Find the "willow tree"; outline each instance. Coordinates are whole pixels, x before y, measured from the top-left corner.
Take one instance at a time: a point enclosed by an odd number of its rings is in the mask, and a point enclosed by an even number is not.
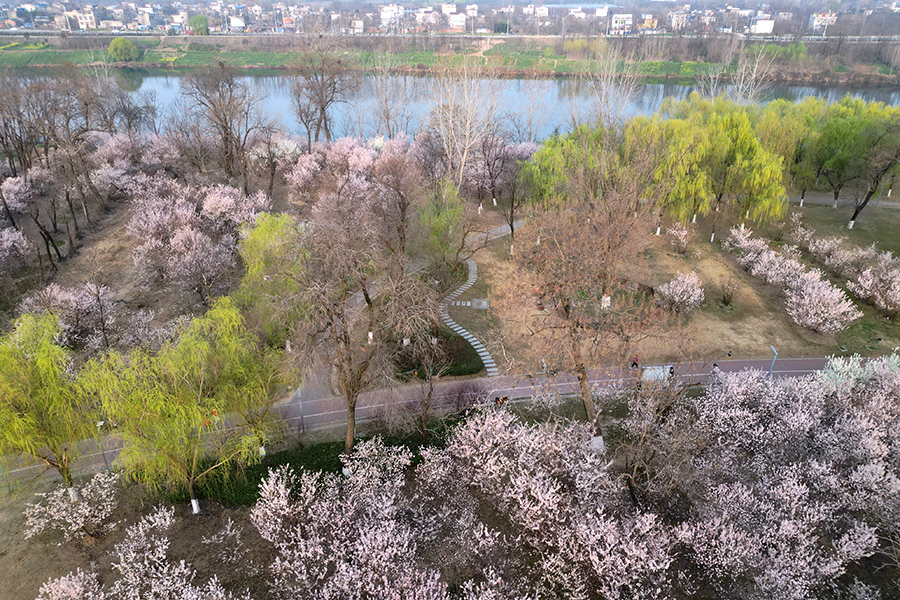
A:
[[[781,158],[763,148],[753,129],[746,111],[735,111],[724,114],[713,114],[706,123],[709,145],[703,164],[711,186],[716,211],[733,202],[737,204],[737,208],[742,211],[741,218],[750,217],[757,221],[779,217],[783,213],[785,205],[785,190],[782,184]],[[713,240],[715,235],[715,220],[713,226]]]
[[[628,143],[633,146],[662,143],[665,148],[664,157],[654,172],[653,183],[657,189],[661,209],[667,212],[672,218],[683,222],[689,219],[696,223],[696,217],[706,215],[712,207],[711,183],[702,163],[710,150],[706,129],[684,119],[664,119],[638,117],[631,121],[626,132]]]
[[[59,344],[61,328],[57,319],[52,315],[41,316],[26,314],[17,320],[12,330],[0,340],[0,454],[20,453],[27,454],[48,465],[59,473],[70,492],[74,496],[71,465],[79,453],[78,443],[90,435],[93,419],[83,396],[77,392],[70,369],[71,353]]]
[[[277,356],[260,348],[257,339],[246,330],[241,315],[228,298],[221,298],[205,316],[193,320],[172,343],[167,344],[155,356],[139,348],[125,355],[112,353],[87,365],[81,376],[85,392],[96,395],[108,420],[115,425],[125,445],[118,457],[118,464],[136,479],[152,486],[187,490],[195,513],[200,511],[195,493],[197,485],[211,478],[228,476],[230,467],[258,461],[273,424],[272,404],[279,387]]]
[[[800,191],[802,201],[807,190],[815,182],[815,174],[809,167],[808,157],[815,144],[826,108],[825,101],[819,98],[809,97],[798,103],[794,103],[783,99],[775,100],[762,107],[756,117],[754,125],[756,133],[763,147],[770,152],[782,158],[784,178],[784,184]]]

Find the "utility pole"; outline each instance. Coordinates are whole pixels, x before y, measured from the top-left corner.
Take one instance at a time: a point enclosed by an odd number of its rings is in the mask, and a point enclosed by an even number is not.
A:
[[[771,378],[772,373],[778,354],[776,350],[773,346],[769,345],[772,350],[774,354],[770,368],[768,373],[768,377]]]

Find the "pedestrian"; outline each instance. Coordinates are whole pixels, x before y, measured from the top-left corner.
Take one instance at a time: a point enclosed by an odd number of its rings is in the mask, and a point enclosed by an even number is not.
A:
[[[630,369],[634,369],[639,368],[638,360],[638,356],[636,354],[633,358],[633,361],[631,365]]]
[[[675,375],[675,371],[674,366],[670,366],[669,369],[669,377],[674,377]]]

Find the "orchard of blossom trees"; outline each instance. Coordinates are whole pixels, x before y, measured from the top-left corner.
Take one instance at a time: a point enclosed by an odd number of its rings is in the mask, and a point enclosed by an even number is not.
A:
[[[801,262],[789,254],[793,249],[787,248],[784,254],[770,249],[767,242],[761,238],[753,238],[750,229],[734,228],[724,245],[740,252],[738,262],[752,274],[770,284],[782,287],[785,291],[785,309],[795,323],[816,332],[839,331],[862,315],[843,291],[823,278],[822,273],[814,269],[807,272]]]
[[[771,380],[758,373],[714,375],[701,395],[673,386],[595,390],[590,371],[626,361],[640,344],[657,336],[689,344],[679,329],[692,311],[707,310],[700,253],[696,232],[734,226],[724,245],[750,275],[783,291],[785,312],[798,326],[828,337],[862,317],[848,292],[892,319],[900,313],[900,264],[894,255],[816,234],[796,222],[791,244],[777,251],[745,225],[781,218],[788,193],[826,184],[836,200],[853,190],[857,198],[854,220],[900,164],[898,112],[880,104],[851,100],[748,107],[698,96],[666,102],[659,115],[622,121],[598,104],[595,119],[574,120],[573,131],[536,143],[533,123],[505,121],[487,80],[472,76],[467,64],[434,80],[434,107],[421,131],[409,136],[387,90],[378,90],[383,138],[337,137],[333,109],[355,85],[320,40],[292,75],[293,105],[306,136],[290,137],[263,110],[255,88],[224,63],[182,78],[180,104],[162,121],[151,98],[127,93],[108,76],[70,71],[28,78],[0,77],[0,150],[5,161],[0,190],[0,304],[11,324],[0,336],[0,454],[23,454],[59,473],[64,486],[26,509],[27,534],[35,539],[56,535],[85,547],[106,534],[122,537],[107,557],[43,585],[40,599],[178,599],[279,598],[667,598],[828,599],[893,597],[900,558],[899,407],[900,358],[835,359],[823,372],[795,380]],[[467,262],[497,234],[508,235],[490,282],[491,351],[506,356],[512,373],[574,373],[586,421],[530,422],[505,409],[481,407],[417,452],[376,439],[358,443],[356,409],[367,391],[403,384],[424,390],[417,426],[426,438],[435,384],[452,367],[441,300],[467,276]],[[198,514],[203,493],[266,459],[267,448],[286,446],[281,411],[303,380],[315,380],[342,402],[346,415],[341,474],[278,467],[268,473],[243,525],[231,521],[205,544],[229,550],[218,577],[203,575],[179,556],[167,537],[180,517],[164,506],[139,518],[117,513],[118,487],[136,481],[156,492],[185,493]],[[112,470],[78,486],[86,440],[111,431],[119,443]],[[665,227],[678,262],[654,290],[635,267]],[[245,567],[259,589],[231,585]],[[810,259],[833,275],[839,286],[801,261]]]
[[[250,521],[272,555],[262,566],[268,598],[613,598],[744,598],[791,599],[891,598],[896,594],[900,519],[900,355],[874,359],[834,359],[822,371],[800,378],[772,379],[756,371],[716,375],[702,395],[671,386],[597,390],[605,407],[625,404],[609,422],[609,449],[595,447],[590,428],[575,422],[527,423],[504,408],[479,408],[450,431],[443,445],[423,449],[415,462],[408,448],[388,446],[378,438],[362,443],[343,460],[343,473],[299,472],[285,466],[271,470],[259,486],[259,499],[250,511]],[[174,518],[171,510],[159,509],[130,526],[114,553],[112,573],[101,580],[90,568],[45,583],[39,599],[242,597],[243,589],[226,589],[214,578],[204,584],[189,565],[170,554],[165,531]],[[252,568],[240,526],[229,521],[217,539],[225,555],[246,557],[230,569]],[[32,531],[51,526],[64,527],[70,537],[81,529],[86,517],[59,520],[65,514],[51,508],[31,511]],[[83,494],[84,502],[97,502],[99,520],[108,500]]]

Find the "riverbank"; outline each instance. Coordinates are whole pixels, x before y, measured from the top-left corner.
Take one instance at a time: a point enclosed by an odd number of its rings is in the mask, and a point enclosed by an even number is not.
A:
[[[140,45],[141,54],[138,60],[125,63],[111,61],[104,49],[61,49],[45,43],[12,43],[0,48],[0,66],[21,70],[43,71],[66,65],[85,67],[103,65],[118,69],[135,69],[151,74],[184,72],[221,63],[255,74],[285,72],[300,61],[304,53],[295,49],[280,51],[258,48],[247,43],[238,48],[191,41],[165,39]],[[346,69],[363,73],[428,76],[443,70],[460,66],[465,61],[481,69],[486,76],[505,78],[551,79],[589,76],[597,70],[597,62],[589,58],[575,58],[556,53],[552,46],[520,47],[491,42],[480,49],[463,48],[456,52],[444,49],[429,50],[425,49],[387,52],[348,49],[337,51]],[[830,66],[809,64],[806,68],[775,68],[769,76],[770,82],[787,84],[900,88],[900,76],[875,64],[855,64],[847,66],[834,62]],[[649,82],[667,82],[688,84],[722,68],[719,62],[673,61],[643,61],[629,65],[640,79]]]

